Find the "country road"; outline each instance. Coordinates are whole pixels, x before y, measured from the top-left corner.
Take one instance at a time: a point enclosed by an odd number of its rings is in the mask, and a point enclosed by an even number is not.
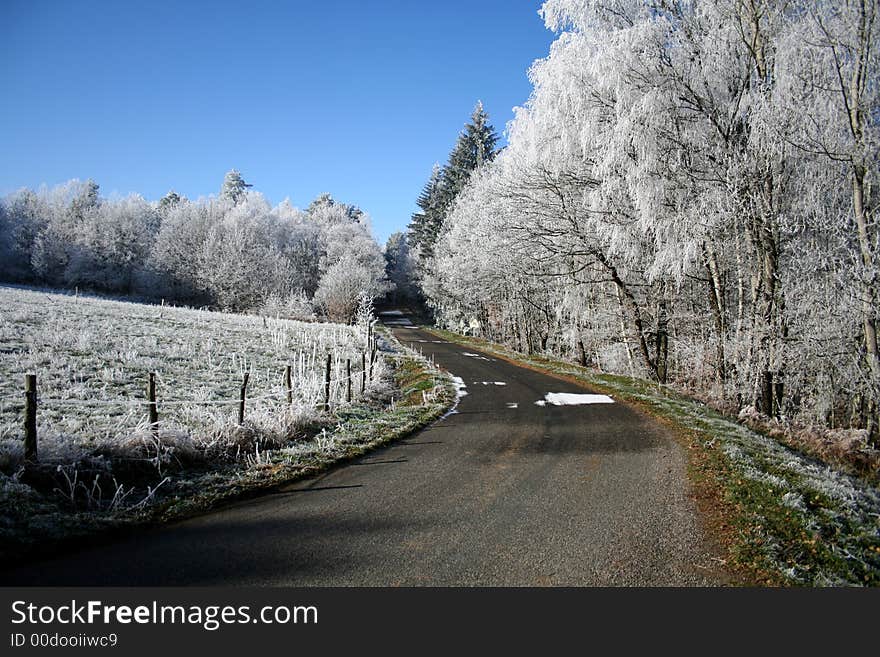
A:
[[[5,585],[261,585],[265,586],[400,585],[712,585],[726,583],[689,494],[683,450],[657,423],[617,402],[557,406],[551,401],[606,401],[595,397],[545,396],[549,393],[589,394],[583,388],[437,338],[400,320],[393,330],[400,340],[419,349],[464,382],[463,394],[454,412],[423,431],[313,479],[303,480],[265,496],[233,504],[211,513],[67,556],[0,573]]]

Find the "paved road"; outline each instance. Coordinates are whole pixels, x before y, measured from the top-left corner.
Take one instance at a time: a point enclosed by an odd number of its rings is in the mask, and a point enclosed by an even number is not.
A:
[[[415,435],[314,479],[300,481],[280,491],[119,542],[0,575],[5,584],[88,585],[700,585],[722,583],[687,490],[683,450],[656,424],[621,404],[537,405],[548,392],[585,393],[582,388],[437,339],[423,331],[397,326],[395,333],[462,379],[466,387],[456,412]]]

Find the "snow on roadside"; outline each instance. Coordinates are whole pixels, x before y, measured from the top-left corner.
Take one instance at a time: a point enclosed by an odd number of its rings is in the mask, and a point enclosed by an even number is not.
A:
[[[456,393],[458,398],[462,397],[467,395],[468,393],[466,389],[467,387],[462,378],[457,376],[450,376],[456,388]]]
[[[535,404],[539,406],[544,406],[548,403],[555,406],[581,405],[598,404],[610,404],[615,403],[613,399],[606,395],[596,394],[560,393],[548,392],[543,400],[536,401]]]
[[[880,566],[880,488],[864,480],[841,472],[729,418],[725,418],[698,401],[680,397],[648,382],[593,374],[583,368],[560,362],[552,365],[506,349],[481,345],[485,349],[502,356],[514,358],[554,373],[574,377],[589,385],[593,384],[620,394],[614,397],[642,401],[683,427],[690,428],[708,436],[704,447],[721,451],[730,465],[733,484],[738,477],[760,487],[783,507],[789,509],[804,536],[821,545],[833,558],[816,560],[790,546],[784,535],[774,535],[760,506],[747,506],[761,537],[760,547],[773,567],[792,583],[819,586],[876,584]],[[548,400],[542,399],[536,405],[546,405]]]
[[[605,378],[600,385],[620,389],[625,394],[661,408],[684,425],[713,436],[706,446],[719,448],[742,476],[775,492],[783,505],[796,512],[803,527],[825,543],[829,550],[846,565],[845,569],[817,567],[810,563],[791,563],[791,555],[786,555],[784,540],[768,534],[764,538],[764,549],[767,557],[776,564],[787,578],[796,583],[823,586],[862,585],[860,572],[875,572],[878,567],[878,546],[880,535],[880,490],[856,478],[799,453],[771,438],[729,419],[716,415],[699,402],[656,393],[636,392],[630,387]],[[583,372],[572,369],[568,373],[583,376]],[[812,506],[806,505],[806,500],[812,500]]]

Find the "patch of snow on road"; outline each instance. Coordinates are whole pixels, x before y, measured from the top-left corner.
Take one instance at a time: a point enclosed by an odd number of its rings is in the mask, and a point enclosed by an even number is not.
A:
[[[469,352],[462,352],[462,355],[470,357],[481,360],[489,361],[492,360],[488,358],[478,354]]]
[[[457,409],[460,399],[468,394],[466,390],[466,385],[461,377],[450,375],[450,377],[456,389],[456,398],[454,403],[450,409],[441,417],[439,418],[438,423],[453,415],[458,413]]]
[[[508,402],[505,406],[509,409],[514,409],[518,408],[518,403],[516,402]]]
[[[452,380],[456,388],[456,392],[458,397],[462,397],[468,394],[466,390],[466,385],[461,377],[451,376]]]
[[[491,381],[474,381],[474,384],[490,385],[501,386],[505,386],[507,382]]]
[[[546,393],[544,400],[535,401],[536,405],[543,406],[548,403],[556,406],[571,405],[602,404],[607,404],[614,403],[613,399],[607,395],[595,394],[556,393]]]

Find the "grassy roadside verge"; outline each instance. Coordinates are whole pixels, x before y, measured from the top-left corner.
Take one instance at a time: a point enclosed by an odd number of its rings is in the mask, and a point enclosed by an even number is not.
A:
[[[645,411],[669,427],[687,450],[694,492],[710,530],[721,540],[727,553],[727,564],[743,583],[774,585],[841,586],[880,586],[880,489],[865,480],[847,475],[748,428],[694,400],[647,381],[599,373],[566,362],[541,356],[527,356],[493,343],[431,328],[435,335],[504,358],[524,366],[581,383]]]
[[[144,527],[186,518],[232,501],[255,496],[301,479],[313,476],[384,445],[407,436],[437,419],[455,402],[455,389],[448,376],[386,335],[383,341],[383,354],[391,369],[388,393],[384,397],[339,407],[328,420],[327,426],[309,440],[297,440],[278,449],[266,450],[243,462],[177,473],[146,506],[119,511],[79,510],[68,508],[56,496],[41,493],[8,477],[0,483],[0,557],[5,568],[41,556],[53,554],[64,548],[94,543]]]

